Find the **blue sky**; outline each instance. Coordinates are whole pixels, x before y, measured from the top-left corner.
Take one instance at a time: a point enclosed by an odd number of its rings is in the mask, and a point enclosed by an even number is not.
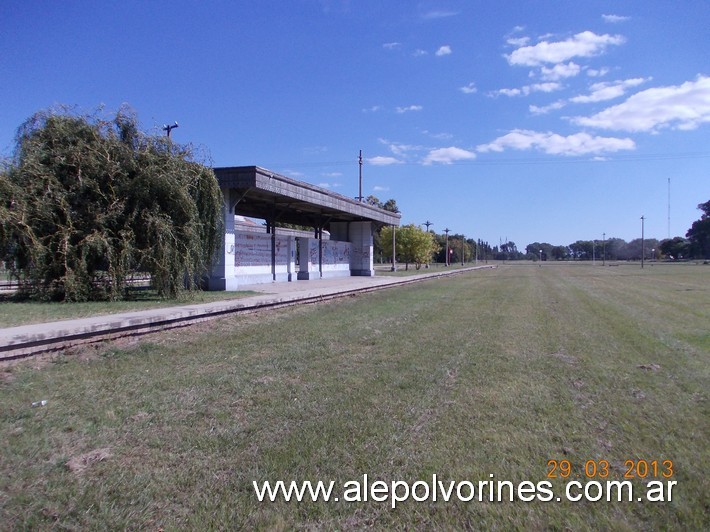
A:
[[[16,128],[36,111],[64,103],[88,112],[103,104],[108,112],[127,102],[135,109],[145,130],[159,133],[163,123],[180,122],[173,139],[202,147],[215,166],[258,165],[353,197],[358,195],[358,151],[363,149],[363,194],[396,199],[406,223],[432,222],[437,233],[445,228],[495,244],[507,238],[523,248],[534,240],[566,245],[579,239],[640,238],[642,214],[647,237],[668,237],[668,181],[670,177],[670,236],[683,235],[700,213],[695,206],[710,199],[710,3],[706,0],[671,1],[444,1],[322,0],[164,2],[26,1],[0,5],[0,153],[10,155]]]

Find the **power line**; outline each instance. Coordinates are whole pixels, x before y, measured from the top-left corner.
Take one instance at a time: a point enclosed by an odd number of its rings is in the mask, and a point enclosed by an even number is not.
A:
[[[604,157],[596,160],[586,157],[574,156],[576,157],[566,156],[535,158],[501,158],[493,160],[483,160],[479,159],[459,161],[453,161],[443,166],[475,166],[524,165],[569,164],[576,164],[591,163],[604,164],[624,162],[632,162],[701,159],[710,158],[710,153],[692,153],[632,155],[618,155],[611,157]],[[301,162],[269,162],[259,165],[266,167],[293,167],[304,168],[311,167],[316,168],[321,167],[344,166],[352,165],[352,160],[340,160],[338,161]],[[401,161],[393,166],[428,166],[419,161]],[[363,160],[363,164],[372,166],[376,165]]]

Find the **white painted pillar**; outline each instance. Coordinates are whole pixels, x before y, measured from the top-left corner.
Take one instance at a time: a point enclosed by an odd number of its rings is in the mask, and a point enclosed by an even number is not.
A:
[[[222,212],[224,229],[224,237],[222,251],[218,253],[216,261],[213,265],[207,283],[207,289],[211,291],[237,290],[237,286],[235,260],[235,236],[234,215],[230,190],[225,187],[221,187],[223,198]]]
[[[373,226],[372,222],[366,221],[359,221],[357,222],[350,222],[349,229],[349,240],[352,244],[351,261],[351,276],[374,276],[373,245]]]

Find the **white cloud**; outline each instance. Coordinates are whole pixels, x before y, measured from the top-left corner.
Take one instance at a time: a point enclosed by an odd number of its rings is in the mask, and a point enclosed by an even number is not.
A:
[[[544,82],[546,83],[541,83],[523,86],[522,88],[518,89],[519,88],[507,89],[509,88],[500,89],[491,93],[492,96],[497,96],[501,95],[506,96],[513,97],[522,95],[526,96],[534,92],[540,92],[549,93],[562,89],[562,84],[555,82]]]
[[[556,91],[561,89],[562,87],[561,83],[551,82],[547,82],[541,83],[531,85],[523,88],[525,90],[529,88],[529,92],[542,92],[547,93]]]
[[[639,85],[651,79],[652,78],[634,78],[626,80],[619,80],[612,82],[602,82],[591,85],[590,90],[590,94],[577,96],[569,99],[572,103],[589,103],[610,100],[624,95],[628,89]]]
[[[331,183],[325,182],[323,183],[318,183],[317,187],[318,186],[322,188],[329,188],[327,189],[333,188],[337,188],[343,185],[339,183]]]
[[[544,40],[534,45],[519,47],[506,57],[510,65],[539,66],[546,63],[551,64],[559,64],[577,57],[589,57],[598,55],[604,52],[609,45],[621,45],[625,39],[619,35],[598,35],[590,31],[583,31],[564,41],[550,42]]]
[[[409,105],[411,106],[403,107],[398,107],[396,108],[396,112],[400,114],[413,111],[420,111],[424,108],[420,105]]]
[[[362,109],[362,112],[376,112],[382,110],[382,106],[378,105],[373,105],[375,106],[370,106],[372,107]]]
[[[373,187],[373,191],[375,192],[379,192],[388,191],[391,189],[388,187],[387,187],[377,185]]]
[[[507,39],[507,44],[517,47],[521,47],[526,45],[530,42],[530,38],[528,37],[512,37]]]
[[[566,103],[564,100],[560,100],[546,106],[538,107],[540,106],[530,105],[529,110],[532,114],[537,115],[546,114],[551,111],[560,109],[565,107]]]
[[[402,44],[399,42],[389,42],[382,44],[383,48],[390,50],[392,50],[400,48]]]
[[[428,52],[426,50],[420,49],[416,49],[413,53],[412,55],[415,57],[419,57],[423,56],[428,55]]]
[[[430,11],[422,14],[421,17],[422,19],[427,20],[446,18],[458,15],[458,12],[451,11],[433,10],[435,11]]]
[[[610,14],[603,14],[602,17],[603,21],[609,23],[617,23],[624,22],[630,19],[630,17],[626,16],[622,16]]]
[[[682,130],[696,129],[701,124],[710,122],[710,76],[699,76],[695,81],[689,81],[680,85],[647,89],[630,96],[625,102],[608,108],[590,117],[576,117],[572,119],[573,123],[596,128],[637,132],[641,131],[654,132],[665,127],[676,127]]]
[[[514,88],[514,89],[503,88],[495,91],[492,91],[490,94],[493,96],[498,96],[500,95],[512,97],[521,95],[522,93],[521,89]]]
[[[478,146],[477,150],[481,152],[501,152],[508,148],[518,150],[526,150],[535,149],[551,155],[559,155],[574,156],[590,154],[598,154],[614,152],[621,150],[635,150],[635,142],[628,138],[619,138],[592,136],[587,133],[580,133],[564,136],[550,132],[539,132],[527,130],[516,129],[496,139],[491,143]]]
[[[606,75],[609,71],[609,68],[604,67],[600,69],[588,69],[586,72],[588,76],[593,77],[602,77]]]
[[[417,146],[399,143],[391,142],[387,139],[379,138],[378,141],[382,144],[388,147],[391,152],[398,157],[402,157],[406,156],[410,152],[420,150],[423,148]]]
[[[420,129],[420,133],[434,139],[441,140],[449,140],[453,137],[452,133],[444,132],[435,133],[429,130],[425,129]],[[421,150],[426,148],[419,146],[417,149]]]
[[[451,47],[448,45],[442,45],[435,53],[435,55],[441,57],[441,56],[450,55],[452,52]]]
[[[303,149],[304,153],[309,154],[320,154],[328,152],[328,147],[326,146],[310,146]]]
[[[377,166],[384,166],[396,164],[402,164],[402,161],[393,157],[383,156],[375,156],[377,157],[368,158],[366,159],[368,163]]]
[[[546,67],[541,67],[541,75],[543,79],[553,81],[576,76],[581,72],[581,67],[573,62],[566,63],[568,64],[563,63],[557,64],[550,68]]]
[[[459,88],[460,91],[466,94],[472,94],[477,92],[477,89],[474,82],[471,82],[467,85]]]
[[[472,160],[476,158],[476,154],[466,150],[452,146],[447,148],[440,148],[431,150],[422,160],[422,164],[426,165],[430,165],[434,163],[451,164],[457,161],[466,160]]]

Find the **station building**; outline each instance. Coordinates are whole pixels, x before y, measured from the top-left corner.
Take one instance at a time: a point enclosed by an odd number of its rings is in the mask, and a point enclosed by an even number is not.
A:
[[[206,284],[209,290],[237,290],[240,285],[277,282],[291,282],[343,276],[374,276],[373,235],[377,228],[387,225],[399,226],[400,214],[391,212],[304,182],[298,181],[257,166],[214,168],[223,197],[224,240],[222,250],[212,267]],[[312,233],[279,228],[279,224],[292,224],[312,228]],[[265,220],[263,225],[235,222],[235,216]]]

